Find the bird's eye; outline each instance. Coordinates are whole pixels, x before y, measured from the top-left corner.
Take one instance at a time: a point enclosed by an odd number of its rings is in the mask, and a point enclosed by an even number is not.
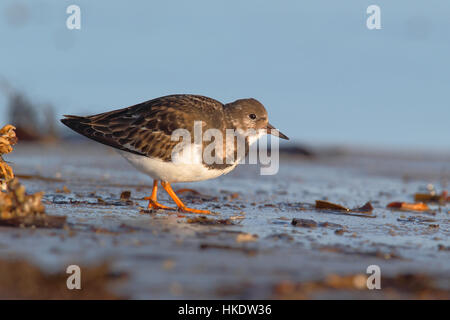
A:
[[[256,115],[252,113],[253,114],[249,114],[249,118],[253,120],[256,119],[257,116]]]

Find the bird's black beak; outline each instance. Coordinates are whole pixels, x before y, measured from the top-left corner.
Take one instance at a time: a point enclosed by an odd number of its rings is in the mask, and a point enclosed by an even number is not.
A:
[[[289,138],[269,123],[267,125],[267,133],[278,137],[287,140],[289,140]]]

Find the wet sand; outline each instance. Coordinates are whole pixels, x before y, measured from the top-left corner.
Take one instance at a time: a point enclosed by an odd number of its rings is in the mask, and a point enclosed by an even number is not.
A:
[[[93,280],[83,279],[83,269],[106,265],[109,273],[123,275],[120,282],[107,283],[108,292],[90,296],[109,298],[116,297],[143,299],[212,299],[233,298],[242,299],[291,298],[450,298],[450,205],[442,206],[430,204],[431,212],[392,211],[385,206],[392,201],[413,201],[413,195],[432,183],[438,190],[445,189],[450,173],[450,158],[398,158],[386,154],[375,156],[348,154],[310,158],[288,155],[281,157],[280,172],[274,176],[260,176],[256,165],[242,165],[231,173],[218,179],[196,183],[175,184],[173,189],[194,188],[198,193],[184,193],[180,196],[192,207],[218,212],[206,219],[187,214],[184,218],[168,212],[145,212],[146,201],[141,200],[151,192],[151,179],[137,172],[112,149],[89,143],[70,143],[66,145],[51,145],[19,144],[13,153],[7,156],[20,180],[30,193],[45,191],[44,202],[47,214],[67,217],[67,228],[61,229],[0,227],[0,256],[3,279],[17,266],[12,261],[21,261],[64,282],[66,266],[74,264],[81,266],[83,292],[94,290]],[[375,210],[369,215],[349,215],[340,211],[315,210],[315,200],[327,200],[354,209],[370,201]],[[381,267],[381,290],[370,290],[355,284],[370,264]],[[161,189],[158,197],[163,204],[173,204]],[[75,293],[55,294],[49,297],[80,298]],[[125,191],[131,191],[130,199],[120,196]],[[4,293],[0,292],[4,296],[13,298],[21,295]],[[291,223],[294,218],[302,222],[295,226]]]

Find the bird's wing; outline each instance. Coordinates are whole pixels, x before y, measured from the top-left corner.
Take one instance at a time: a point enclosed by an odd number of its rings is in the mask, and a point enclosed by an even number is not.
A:
[[[169,95],[126,108],[87,117],[68,116],[60,121],[75,131],[89,138],[106,145],[125,151],[144,156],[161,158],[166,161],[171,161],[171,149],[181,141],[171,141],[171,134],[179,128],[188,130],[193,140],[193,124],[195,120],[207,123],[217,123],[223,119],[223,104],[213,99],[196,95]]]

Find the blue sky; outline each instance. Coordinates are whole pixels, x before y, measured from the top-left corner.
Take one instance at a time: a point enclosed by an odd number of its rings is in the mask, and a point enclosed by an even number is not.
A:
[[[419,1],[366,1],[362,0],[346,1],[264,1],[260,0],[234,1],[99,1],[3,0],[0,5],[0,79],[5,79],[14,87],[24,91],[33,101],[40,103],[52,102],[59,114],[91,114],[128,106],[163,95],[175,93],[194,93],[209,96],[224,102],[246,97],[255,97],[268,108],[271,122],[294,140],[312,145],[319,144],[360,145],[408,149],[450,149],[450,2],[441,0]],[[381,30],[368,30],[366,26],[366,7],[375,3],[381,7]],[[66,25],[66,9],[71,3],[81,7],[81,30],[67,30]],[[0,123],[6,122],[6,98],[0,93]]]

